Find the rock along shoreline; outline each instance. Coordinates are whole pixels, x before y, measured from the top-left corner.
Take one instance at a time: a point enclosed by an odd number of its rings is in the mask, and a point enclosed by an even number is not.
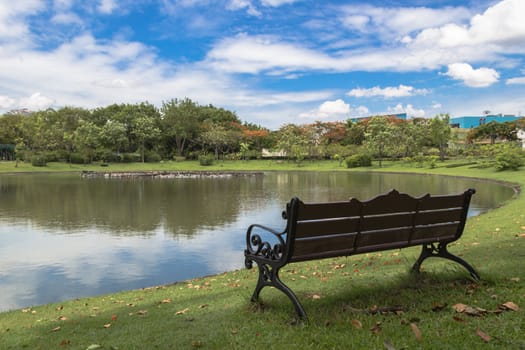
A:
[[[116,179],[129,178],[157,178],[162,179],[185,178],[223,178],[234,177],[255,176],[262,175],[264,172],[251,172],[219,171],[142,171],[124,172],[86,171],[81,171],[81,178],[112,178]]]

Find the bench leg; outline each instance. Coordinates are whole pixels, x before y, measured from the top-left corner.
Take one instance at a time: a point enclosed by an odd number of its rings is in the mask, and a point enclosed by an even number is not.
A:
[[[454,261],[458,263],[467,269],[473,279],[480,280],[480,276],[473,267],[461,258],[448,252],[446,244],[439,243],[437,247],[433,244],[423,245],[421,253],[418,259],[412,268],[413,271],[418,272],[420,271],[420,267],[422,263],[426,258],[431,257],[439,257],[447,259]]]
[[[259,274],[258,281],[251,299],[252,302],[257,302],[259,298],[259,294],[263,287],[268,286],[272,286],[283,292],[286,296],[287,295],[294,305],[296,311],[300,318],[307,319],[306,313],[303,307],[296,296],[291,289],[282,282],[279,277],[279,271],[280,267],[273,267],[266,264],[261,263],[257,263],[259,270]]]

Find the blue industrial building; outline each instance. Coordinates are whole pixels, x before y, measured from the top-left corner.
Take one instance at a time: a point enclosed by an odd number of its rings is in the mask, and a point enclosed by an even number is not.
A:
[[[450,124],[452,127],[468,129],[478,127],[478,126],[492,122],[502,123],[515,121],[520,119],[524,117],[522,117],[511,115],[505,115],[500,114],[496,115],[471,116],[465,116],[455,117],[450,119]]]

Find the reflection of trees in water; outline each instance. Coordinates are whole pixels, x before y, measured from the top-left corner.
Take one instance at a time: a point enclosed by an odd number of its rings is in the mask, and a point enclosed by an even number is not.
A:
[[[34,175],[0,176],[0,208],[3,218],[30,220],[35,224],[50,230],[59,229],[73,233],[77,230],[92,227],[106,229],[115,235],[149,235],[162,224],[169,234],[191,236],[203,229],[214,229],[236,221],[242,212],[262,210],[269,201],[279,201],[283,206],[293,195],[310,202],[345,200],[351,196],[365,200],[393,188],[416,196],[427,192],[439,194],[463,191],[471,186],[478,189],[471,205],[481,207],[495,207],[512,196],[512,190],[495,184],[469,179],[461,179],[424,175],[352,173],[340,172],[328,173],[304,172],[287,172],[283,173],[269,173],[263,176],[220,178],[164,179],[83,179],[75,175]]]
[[[0,192],[2,196],[0,203],[0,209],[12,218],[29,219],[35,224],[48,229],[60,229],[72,232],[79,229],[93,227],[103,227],[118,235],[148,235],[163,223],[169,232],[176,234],[192,235],[202,227],[216,227],[232,221],[237,217],[243,199],[256,189],[259,176],[249,177],[182,179],[127,179],[123,180],[91,179],[87,180],[71,176],[14,176],[0,178]]]

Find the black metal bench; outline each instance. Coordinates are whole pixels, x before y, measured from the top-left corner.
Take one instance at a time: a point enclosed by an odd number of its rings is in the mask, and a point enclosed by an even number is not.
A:
[[[349,201],[320,203],[305,203],[297,198],[292,198],[283,214],[283,219],[287,220],[286,227],[282,233],[265,226],[254,224],[248,228],[246,236],[245,264],[248,269],[252,268],[254,261],[258,266],[259,272],[258,281],[251,299],[255,303],[263,287],[272,286],[282,291],[290,298],[299,316],[306,319],[305,310],[293,291],[279,279],[279,270],[288,263],[342,256],[422,245],[421,254],[413,266],[413,271],[419,272],[422,262],[429,257],[440,257],[452,260],[464,266],[475,280],[479,280],[479,274],[463,259],[448,252],[446,245],[459,239],[464,229],[471,197],[475,193],[475,189],[469,189],[462,193],[451,195],[425,195],[416,198],[394,190],[363,202],[352,197]]]

